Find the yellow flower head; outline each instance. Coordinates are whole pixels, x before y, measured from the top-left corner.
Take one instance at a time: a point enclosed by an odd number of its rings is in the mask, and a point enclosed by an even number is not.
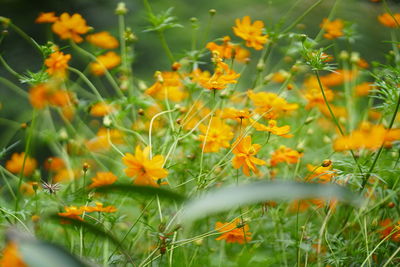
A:
[[[378,21],[383,25],[387,27],[393,28],[400,27],[397,25],[400,25],[400,15],[399,13],[393,14],[393,16],[388,13],[385,13],[378,16]]]
[[[212,117],[211,119],[212,121],[208,124],[203,124],[198,127],[203,134],[198,137],[201,142],[200,146],[202,149],[204,145],[204,152],[218,152],[222,148],[228,148],[230,145],[229,141],[232,139],[234,135],[230,126],[226,124],[218,117]]]
[[[79,43],[83,41],[83,39],[80,35],[87,33],[90,30],[85,21],[80,14],[74,14],[71,16],[67,13],[62,13],[58,20],[52,25],[53,32],[57,34],[62,39],[72,39],[74,42]]]
[[[103,207],[103,204],[99,202],[95,202],[96,206],[82,206],[81,209],[85,212],[89,212],[87,213],[94,212],[99,212],[112,213],[117,211],[117,209],[116,207],[111,205],[109,206]]]
[[[246,41],[246,47],[252,47],[257,50],[261,50],[265,44],[268,40],[268,35],[263,35],[264,22],[257,20],[252,24],[249,16],[245,16],[242,20],[238,19],[235,20],[236,26],[233,27],[233,30],[236,35]]]
[[[288,164],[296,164],[302,156],[302,153],[282,145],[277,150],[273,152],[270,162],[271,166],[275,166],[280,163],[286,162]]]
[[[102,31],[102,32],[91,34],[86,37],[86,40],[90,43],[101,48],[106,49],[114,49],[118,47],[119,45],[119,41],[108,32],[106,31]]]
[[[261,115],[267,119],[275,119],[282,115],[290,112],[298,108],[298,104],[291,104],[287,102],[284,98],[280,97],[276,94],[271,92],[264,92],[254,93],[252,90],[248,91],[248,96],[256,107],[255,112]]]
[[[35,159],[31,158],[27,155],[25,159],[25,164],[24,166],[24,161],[25,154],[24,152],[20,153],[13,153],[10,160],[6,162],[6,169],[12,173],[17,174],[19,174],[22,170],[23,167],[23,174],[24,176],[28,176],[32,174],[36,168],[37,166],[37,162]]]
[[[258,152],[261,148],[261,145],[257,144],[252,144],[251,136],[242,137],[241,135],[236,141],[232,144],[234,157],[232,160],[232,164],[235,169],[240,169],[238,168],[243,167],[243,172],[246,176],[250,176],[250,171],[254,172],[255,174],[259,174],[259,171],[256,165],[264,165],[267,163],[263,160],[259,159],[255,157]]]
[[[315,181],[319,183],[326,183],[330,182],[335,175],[335,171],[332,170],[332,166],[330,163],[330,165],[326,167],[322,166],[316,166],[309,164],[307,164],[307,168],[310,173],[311,171],[311,175],[309,175],[306,179],[306,181]]]
[[[61,107],[71,106],[72,102],[72,98],[71,93],[65,90],[56,89],[47,84],[40,84],[33,87],[29,89],[29,99],[33,107],[37,109],[44,109],[47,105],[51,105]]]
[[[55,12],[41,12],[37,18],[36,17],[35,23],[41,24],[42,23],[53,23],[57,21],[58,19],[58,18],[55,14]]]
[[[164,157],[161,155],[157,155],[150,159],[150,146],[148,146],[142,151],[139,145],[136,148],[135,155],[128,153],[122,158],[123,162],[127,167],[125,170],[126,175],[130,177],[136,177],[134,182],[136,185],[151,186],[158,187],[159,185],[155,182],[164,177],[168,176],[168,171],[163,168],[164,161]]]
[[[246,224],[243,225],[240,219],[236,219],[236,220],[230,223],[223,222],[217,222],[215,226],[216,230],[222,234],[220,236],[215,239],[218,240],[224,240],[228,243],[236,243],[243,244],[246,242],[250,241],[252,239],[251,234],[249,230],[249,226]]]
[[[102,186],[106,185],[110,185],[116,182],[117,180],[117,176],[110,172],[97,172],[95,177],[91,178],[92,182],[89,186],[89,188],[101,187]]]
[[[230,41],[231,40],[229,36],[225,36],[223,39],[223,44],[219,45],[214,42],[209,42],[206,46],[206,48],[210,50],[212,52],[217,51],[219,54],[221,58],[227,59],[231,59],[233,58],[239,62],[245,62],[249,59],[250,53],[249,51],[237,45],[232,44]]]
[[[290,130],[290,126],[289,125],[281,126],[282,127],[277,126],[277,122],[274,120],[269,120],[268,122],[268,126],[257,122],[251,119],[250,118],[250,122],[253,127],[258,131],[266,131],[278,136],[283,136],[281,137],[290,138],[294,136],[291,134],[289,134]]]
[[[93,116],[98,117],[102,117],[110,114],[115,111],[115,109],[113,105],[108,104],[104,102],[99,102],[90,107],[90,114]]]
[[[97,61],[90,64],[90,68],[92,73],[97,76],[101,76],[105,73],[106,69],[111,69],[117,66],[121,63],[121,59],[119,55],[112,51],[110,51],[105,54],[97,57]]]
[[[85,210],[81,207],[71,206],[65,206],[64,208],[65,212],[59,213],[58,214],[59,216],[69,218],[71,219],[83,221],[82,217],[79,216],[82,215],[84,211]]]
[[[333,144],[333,147],[335,151],[353,150],[362,149],[376,150],[382,146],[389,147],[392,145],[393,141],[400,140],[400,129],[391,129],[389,130],[385,129],[383,125],[373,125],[368,122],[363,122],[358,129],[354,130],[350,135],[342,136],[336,139]]]
[[[174,71],[170,72],[159,72],[159,71],[155,73],[156,82],[150,87],[145,91],[145,94],[149,95],[159,100],[164,100],[167,98],[172,101],[179,102],[185,99],[189,95],[184,90],[184,85],[178,72]]]
[[[3,251],[2,255],[3,255],[1,259],[0,260],[0,266],[3,267],[28,267],[28,265],[24,263],[17,246],[14,242],[8,242],[6,246]]]
[[[244,120],[251,118],[252,114],[252,112],[246,108],[245,109],[241,109],[229,108],[224,108],[221,115],[222,118],[226,118],[233,119],[239,122],[243,123],[243,119]]]
[[[211,77],[207,78],[208,77],[202,77],[204,78],[200,80],[200,85],[205,88],[211,90],[220,90],[225,89],[228,85],[229,84],[233,84],[237,83],[237,79],[241,76],[233,70],[229,68],[229,67],[226,63],[222,62],[218,62],[213,75]]]
[[[71,58],[71,54],[64,54],[63,52],[57,51],[53,53],[44,62],[47,68],[47,73],[54,76],[64,77],[66,73],[66,71],[68,67],[68,63]]]
[[[344,24],[342,20],[338,19],[331,21],[326,18],[325,17],[320,25],[320,26],[325,32],[325,34],[323,36],[327,39],[335,39],[339,37],[343,36],[343,30]]]

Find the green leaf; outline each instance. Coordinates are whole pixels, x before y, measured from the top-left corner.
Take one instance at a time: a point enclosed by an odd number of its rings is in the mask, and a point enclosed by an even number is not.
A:
[[[170,199],[179,202],[185,201],[185,197],[179,194],[172,191],[167,190],[160,188],[145,186],[139,186],[131,184],[113,184],[110,185],[98,187],[94,189],[96,192],[103,193],[109,193],[122,194],[131,193],[127,196],[136,197],[139,195],[150,196],[158,196],[161,198]]]
[[[78,267],[89,266],[84,263],[61,247],[57,245],[46,242],[28,238],[24,239],[21,239],[17,242],[19,250],[22,256],[24,261],[28,266],[33,267],[55,267],[53,266],[62,267]]]
[[[223,188],[206,194],[199,198],[191,201],[186,204],[180,217],[180,222],[188,222],[196,220],[209,215],[233,209],[243,205],[259,203],[271,200],[284,200],[288,201],[302,199],[310,199],[314,198],[333,199],[348,203],[355,206],[359,206],[362,201],[361,197],[353,193],[344,187],[332,184],[319,184],[283,181],[276,181],[272,182],[260,182]]]

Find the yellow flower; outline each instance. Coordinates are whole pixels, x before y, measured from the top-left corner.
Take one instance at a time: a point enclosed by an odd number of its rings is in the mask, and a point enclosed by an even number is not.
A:
[[[106,128],[100,128],[97,133],[95,137],[91,139],[86,142],[86,147],[91,151],[96,151],[105,150],[109,149],[111,145],[109,141],[108,134],[110,138],[110,141],[114,144],[122,144],[124,143],[123,134],[122,132],[116,129],[111,129],[107,130]]]
[[[400,139],[400,129],[390,129],[392,130],[385,129],[383,125],[373,125],[368,122],[363,122],[358,129],[354,130],[351,134],[346,136],[342,136],[336,139],[333,144],[333,147],[335,151],[353,150],[362,149],[376,150],[381,146],[390,147],[393,142]]]
[[[111,69],[117,66],[121,63],[121,59],[119,55],[112,51],[110,51],[103,55],[101,55],[97,57],[97,61],[95,62],[90,63],[90,67],[91,71],[94,75],[100,76],[104,74],[106,70],[107,69]]]
[[[210,123],[206,125],[203,124],[199,126],[200,131],[204,134],[199,136],[199,140],[201,141],[200,147],[203,148],[204,145],[204,152],[218,152],[222,148],[227,148],[230,146],[229,142],[233,137],[234,135],[230,126],[226,124],[218,117],[212,117]]]
[[[257,50],[261,50],[265,44],[268,40],[268,35],[263,35],[264,22],[258,20],[251,24],[251,20],[249,16],[245,16],[242,20],[238,19],[235,20],[236,26],[233,27],[233,30],[236,35],[246,41],[246,47],[252,47]]]
[[[221,115],[222,118],[226,118],[233,119],[241,123],[243,123],[243,119],[244,120],[251,118],[252,114],[252,112],[246,108],[245,109],[241,109],[229,108],[224,108]]]
[[[89,188],[101,187],[102,186],[106,185],[110,185],[116,182],[117,180],[117,176],[110,172],[97,172],[95,177],[91,178],[92,182],[89,186]]]
[[[57,51],[53,53],[44,62],[47,68],[46,72],[52,75],[61,77],[65,77],[66,71],[68,67],[68,63],[71,58],[71,54],[64,54],[63,52]]]
[[[294,164],[298,162],[300,157],[302,157],[302,153],[300,153],[297,151],[282,145],[277,150],[273,152],[270,163],[273,167],[280,163],[285,162],[288,164]]]
[[[98,117],[102,117],[108,115],[114,111],[115,110],[114,106],[111,105],[104,102],[99,102],[90,107],[90,114],[93,116]]]
[[[357,85],[354,89],[357,96],[366,96],[371,92],[369,91],[373,90],[377,88],[373,85],[373,83],[368,82],[364,82],[362,83]]]
[[[339,37],[343,36],[343,30],[344,24],[342,20],[338,19],[331,21],[326,18],[325,17],[320,25],[320,27],[326,32],[323,36],[327,39],[335,39]]]
[[[335,175],[335,171],[332,170],[332,164],[326,167],[322,166],[316,166],[309,164],[307,164],[307,169],[312,173],[306,179],[306,181],[316,181],[320,183],[326,183],[331,181],[331,180]]]
[[[24,263],[17,246],[14,242],[8,242],[2,253],[3,255],[1,259],[0,260],[0,266],[3,267],[28,267],[28,265]]]
[[[351,71],[339,69],[326,75],[321,76],[320,79],[321,83],[325,86],[337,86],[342,84],[347,81],[350,81],[356,78],[358,73],[356,70]]]
[[[278,96],[277,94],[269,92],[264,92],[254,93],[252,90],[248,91],[248,96],[256,107],[255,112],[261,115],[267,119],[275,119],[283,114],[288,113],[298,108],[298,104],[290,104],[284,99]]]
[[[243,224],[240,219],[235,219],[235,221],[228,223],[217,222],[215,226],[215,228],[218,232],[222,233],[218,238],[217,236],[216,240],[224,240],[228,243],[236,243],[243,244],[246,242],[250,241],[252,239],[251,234],[249,230],[249,226],[247,224]]]
[[[243,172],[246,176],[250,176],[250,171],[254,172],[255,174],[259,174],[259,171],[256,165],[265,165],[266,163],[265,161],[257,158],[255,156],[261,148],[261,145],[257,144],[252,144],[251,136],[242,137],[240,136],[232,145],[233,149],[232,153],[236,156],[232,160],[232,164],[235,169],[240,169],[238,168],[243,167]]]
[[[54,33],[58,34],[61,39],[72,39],[74,42],[79,43],[83,41],[83,39],[80,35],[87,33],[90,30],[85,21],[80,14],[74,14],[71,16],[67,13],[62,13],[58,20],[52,25],[52,29]]]
[[[106,31],[102,31],[102,32],[91,34],[86,37],[86,40],[90,43],[101,48],[106,49],[114,49],[118,47],[119,45],[119,41],[108,32]]]
[[[126,175],[130,177],[136,177],[134,182],[136,185],[151,186],[158,187],[159,185],[155,182],[164,177],[168,176],[168,171],[163,168],[164,161],[164,157],[161,155],[157,155],[150,159],[150,146],[148,146],[142,151],[139,145],[136,148],[135,155],[128,153],[122,158],[123,162],[127,167],[125,170]]]
[[[230,41],[231,40],[229,36],[225,36],[224,38],[223,36],[223,44],[219,45],[214,42],[209,42],[206,46],[206,48],[210,50],[211,52],[216,51],[218,52],[222,59],[223,58],[227,59],[231,59],[233,58],[239,62],[245,62],[249,59],[250,53],[249,51],[237,45],[232,44]]]
[[[211,77],[207,78],[208,77],[202,77],[204,78],[200,80],[200,85],[205,88],[211,90],[221,90],[226,88],[228,84],[233,84],[238,83],[236,79],[240,77],[240,74],[236,73],[234,70],[230,69],[228,65],[227,64],[223,62],[219,62],[216,67],[214,73]]]
[[[17,174],[19,174],[22,170],[24,162],[25,153],[23,152],[21,153],[15,153],[12,155],[10,160],[6,162],[6,169],[12,173]],[[27,156],[26,155],[25,162],[23,173],[24,176],[28,176],[32,174],[36,168],[37,166],[37,162],[35,159],[31,158]]]
[[[399,13],[393,14],[393,18],[389,13],[385,13],[378,16],[378,21],[383,25],[387,27],[394,28],[398,27],[398,26],[400,23],[400,15]]]
[[[96,206],[83,206],[79,208],[85,212],[89,212],[87,213],[94,212],[101,212],[112,213],[117,211],[116,207],[111,205],[109,206],[103,207],[103,204],[99,202],[95,202]]]
[[[57,106],[58,107],[62,107],[71,106],[72,102],[72,97],[69,91],[64,90],[51,88],[48,84],[40,84],[33,87],[29,89],[29,99],[33,107],[37,109],[42,109],[49,105]]]
[[[39,23],[37,24],[44,23],[53,23],[57,21],[59,17],[55,16],[55,12],[41,12],[37,18],[36,17],[35,23]]]
[[[66,206],[64,207],[65,211],[66,212],[58,213],[59,216],[69,218],[71,219],[83,221],[83,219],[79,216],[83,214],[84,210],[82,207],[70,206]]]
[[[290,126],[288,125],[283,126],[279,127],[277,126],[277,122],[274,120],[269,120],[268,122],[268,126],[262,124],[250,119],[250,122],[253,127],[258,131],[266,131],[278,136],[283,136],[281,137],[290,138],[294,136],[291,134],[289,134],[290,130]]]
[[[186,98],[188,95],[184,90],[184,85],[180,77],[179,73],[175,71],[171,72],[159,72],[159,71],[155,73],[156,82],[150,87],[145,91],[145,94],[149,95],[159,100],[165,100],[166,98],[175,102],[179,102]]]

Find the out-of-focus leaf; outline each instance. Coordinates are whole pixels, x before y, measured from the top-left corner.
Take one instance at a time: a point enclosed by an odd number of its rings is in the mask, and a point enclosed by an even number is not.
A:
[[[19,252],[20,252],[24,262],[31,267],[55,267],[53,266],[62,267],[83,267],[88,265],[84,263],[76,257],[58,245],[43,241],[37,240],[32,237],[15,236],[15,234],[12,234],[12,240],[17,244]]]
[[[131,193],[127,196],[136,197],[139,195],[150,196],[158,196],[161,198],[170,199],[179,202],[185,201],[185,197],[179,194],[172,191],[167,190],[160,188],[145,186],[140,186],[129,184],[113,184],[111,185],[103,186],[95,188],[95,191],[101,193],[114,193],[119,194],[124,193],[122,194]]]
[[[360,205],[362,201],[361,197],[352,192],[344,187],[332,184],[323,184],[305,183],[285,181],[276,181],[274,182],[260,182],[223,188],[208,193],[197,199],[192,200],[185,205],[180,218],[182,222],[188,221],[189,222],[212,214],[229,210],[244,205],[253,204],[271,200],[292,200],[317,198],[324,199],[333,199],[348,203],[356,206]]]

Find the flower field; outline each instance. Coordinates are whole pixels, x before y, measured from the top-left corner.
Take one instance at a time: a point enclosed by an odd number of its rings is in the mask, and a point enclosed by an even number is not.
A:
[[[0,267],[27,266],[41,267],[122,266],[400,266],[400,115],[400,12],[399,5],[384,0],[363,1],[379,13],[371,23],[385,39],[375,40],[359,29],[359,24],[339,16],[344,1],[336,0],[327,9],[324,0],[298,1],[277,20],[245,13],[230,22],[216,39],[213,32],[217,26],[219,11],[211,8],[202,20],[194,17],[183,23],[172,8],[160,8],[155,1],[144,0],[141,27],[130,23],[131,10],[128,3],[120,2],[108,14],[115,23],[106,29],[95,25],[80,12],[57,12],[44,10],[30,23],[47,36],[44,42],[33,37],[11,16],[0,13],[0,83]],[[33,53],[39,65],[32,69],[30,63],[13,59],[13,52],[5,49],[15,37],[31,50],[17,53]],[[380,60],[372,60],[362,47],[363,39],[385,48],[368,51]],[[171,45],[178,36],[177,29],[191,40],[183,49]],[[159,48],[151,62],[141,59],[155,47]],[[314,22],[316,33],[310,34],[305,23]],[[304,11],[293,16],[296,5],[304,5]],[[323,13],[323,20],[312,19],[315,12]],[[158,43],[148,42],[149,35]]]

